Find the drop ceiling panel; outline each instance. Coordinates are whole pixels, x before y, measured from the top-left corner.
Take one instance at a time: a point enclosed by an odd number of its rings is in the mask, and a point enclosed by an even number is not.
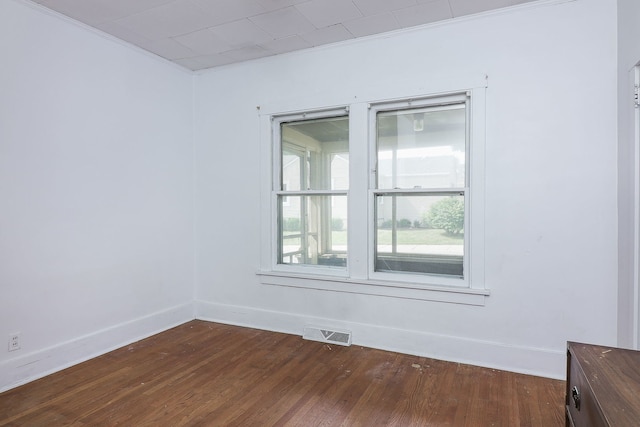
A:
[[[395,30],[400,28],[400,26],[394,15],[390,12],[371,16],[368,16],[345,22],[344,25],[348,31],[356,37],[360,37]]]
[[[471,0],[449,0],[453,14],[456,16],[460,16],[467,15],[510,6],[514,4],[514,0],[485,0],[481,1]]]
[[[109,34],[118,38],[126,41],[137,46],[142,47],[142,45],[151,41],[147,38],[122,26],[114,21],[108,21],[98,24],[94,25],[94,27]]]
[[[252,17],[250,20],[252,22],[276,39],[313,31],[317,28],[294,7],[290,6],[282,9]]]
[[[326,27],[302,34],[301,37],[305,40],[312,46],[318,46],[351,39],[355,37],[341,23]]]
[[[271,11],[298,4],[305,2],[309,0],[257,0],[267,11]]]
[[[37,2],[49,8],[57,11],[70,17],[90,25],[108,21],[127,16],[127,13],[118,13],[117,7],[113,7],[108,3],[98,0],[87,0],[83,1],[73,0],[38,0]]]
[[[448,0],[436,0],[408,8],[395,11],[394,14],[401,27],[405,28],[433,22],[441,21],[449,19],[453,17]]]
[[[226,23],[264,13],[270,10],[266,8],[257,0],[192,0],[203,10],[208,13],[210,26]]]
[[[171,39],[161,39],[142,44],[141,46],[147,50],[165,58],[172,60],[193,57],[196,53],[187,47]]]
[[[202,30],[173,38],[178,43],[190,49],[198,55],[209,55],[221,53],[232,49],[231,45],[223,40],[208,29]]]
[[[356,6],[365,16],[374,15],[413,6],[417,5],[417,0],[395,0],[391,1],[387,0],[353,0],[353,2]]]
[[[299,4],[295,7],[318,28],[321,28],[340,23],[363,16],[353,2],[341,0],[311,0],[307,2]]]
[[[273,37],[259,27],[248,19],[242,19],[210,28],[210,31],[218,37],[228,43],[234,48],[239,48],[258,45],[273,40]]]
[[[264,44],[261,46],[270,51],[278,54],[300,50],[312,47],[311,45],[300,36],[295,35],[287,37],[280,38]]]
[[[181,35],[206,28],[210,26],[211,19],[205,11],[199,7],[191,0],[174,0],[174,1],[152,9],[117,20],[116,22],[132,32],[137,33],[149,39],[154,40]]]
[[[268,56],[269,52],[265,49],[260,46],[254,45],[250,45],[245,47],[237,49],[232,50],[224,53],[223,56],[231,59],[235,62],[240,62],[263,57]]]

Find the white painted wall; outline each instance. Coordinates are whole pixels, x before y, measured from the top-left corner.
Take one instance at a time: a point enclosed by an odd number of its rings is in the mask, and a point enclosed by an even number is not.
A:
[[[618,141],[618,160],[619,248],[619,313],[618,320],[619,328],[618,339],[621,346],[637,349],[640,344],[640,296],[638,278],[638,267],[640,260],[637,245],[639,231],[637,227],[638,215],[638,184],[636,175],[639,167],[637,141],[634,140],[634,115],[636,111],[633,105],[633,88],[634,84],[633,67],[640,62],[640,2],[633,0],[618,0],[618,124],[619,128]]]
[[[195,84],[196,205],[198,230],[196,249],[197,317],[300,334],[307,322],[353,330],[353,343],[561,378],[565,376],[565,347],[567,339],[614,345],[617,339],[617,228],[616,0],[580,0],[569,2],[543,2],[493,14],[216,69],[199,75]],[[306,105],[319,107],[343,103],[347,98],[367,99],[377,93],[413,86],[418,95],[459,75],[478,76],[489,75],[487,98],[485,265],[486,286],[492,291],[484,307],[263,285],[255,274],[259,267],[260,181],[269,178],[261,175],[257,105]]]
[[[192,74],[19,0],[0,1],[0,243],[0,390],[193,318],[193,223]],[[22,348],[15,352],[7,352],[8,335],[20,331]]]

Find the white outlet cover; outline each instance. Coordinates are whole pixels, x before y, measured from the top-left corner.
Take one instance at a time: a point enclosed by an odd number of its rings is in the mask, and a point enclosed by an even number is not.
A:
[[[21,348],[20,343],[20,333],[13,333],[15,334],[10,334],[9,338],[8,347],[8,351],[13,351],[18,350]]]

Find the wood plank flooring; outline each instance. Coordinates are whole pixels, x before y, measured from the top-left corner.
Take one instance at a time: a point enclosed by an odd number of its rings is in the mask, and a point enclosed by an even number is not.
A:
[[[551,427],[564,425],[564,382],[354,346],[342,347],[302,340],[302,337],[200,321],[193,321],[36,381],[0,394],[0,426],[335,426],[536,426]]]

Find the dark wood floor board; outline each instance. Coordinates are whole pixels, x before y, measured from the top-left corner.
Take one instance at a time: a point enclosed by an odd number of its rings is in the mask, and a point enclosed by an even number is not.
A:
[[[333,377],[323,359],[318,357],[318,351],[322,351],[322,344],[318,343],[307,343],[306,350],[300,355],[306,359],[309,365],[297,365],[294,361],[290,360],[281,367],[272,373],[273,378],[282,377],[291,377],[297,382],[303,380],[308,383],[313,382],[310,396],[316,396],[327,388],[318,381],[321,380],[328,386],[333,385]],[[258,393],[253,399],[245,401],[240,411],[236,410],[234,416],[225,420],[230,425],[244,425],[250,420],[246,417],[250,417],[258,412],[265,412],[265,406],[270,402],[259,396],[265,396],[274,389],[265,383],[257,386]],[[304,398],[294,392],[293,388],[283,390],[288,400],[292,396],[299,401]],[[317,367],[316,375],[307,378],[307,372],[310,367]],[[267,406],[266,410],[270,410]]]
[[[0,394],[0,426],[254,426],[367,426],[515,426],[550,427],[563,425],[564,382],[355,346],[343,347],[303,340],[295,336],[199,321],[193,321],[28,384]]]
[[[323,360],[336,358],[334,367],[328,370],[324,381],[317,382],[307,394],[307,398],[304,405],[299,408],[291,419],[291,423],[298,425],[306,421],[312,425],[340,425],[350,412],[367,386],[367,382],[357,383],[352,382],[352,378],[365,377],[379,362],[378,358],[370,352],[362,357],[355,357],[356,353],[342,347],[333,347],[325,345],[320,351],[324,351]],[[343,359],[343,355],[350,356]]]
[[[267,343],[274,341],[274,337],[257,334],[255,330],[248,330],[236,335],[226,334],[215,339],[219,343],[213,348],[211,340],[192,340],[183,345],[181,351],[173,352],[169,349],[169,358],[176,368],[168,371],[171,375],[164,378],[166,372],[156,372],[141,384],[145,398],[138,403],[144,407],[155,407],[163,416],[164,421],[172,425],[182,424],[179,420],[188,419],[209,399],[210,393],[208,386],[213,382],[223,391],[237,390],[247,379],[244,373],[239,371],[243,365],[242,361],[254,356],[260,357],[263,351],[261,347]],[[146,421],[140,418],[136,411],[127,410],[130,401],[114,405],[108,405],[95,418],[103,418],[108,415],[109,420],[130,423],[141,423]],[[228,400],[223,394],[221,399],[215,400],[221,405]],[[209,410],[213,404],[209,402],[205,407]],[[282,339],[285,335],[279,334],[275,338]],[[254,346],[260,347],[255,351]]]
[[[301,418],[301,413],[306,413],[307,408],[314,406],[319,394],[324,394],[330,385],[340,373],[334,370],[321,361],[323,357],[329,358],[334,357],[336,353],[329,353],[328,346],[322,348],[320,343],[313,343],[313,352],[316,359],[308,358],[309,365],[301,365],[297,372],[287,374],[290,385],[288,389],[280,389],[277,398],[270,409],[267,401],[264,407],[259,410],[265,414],[263,419],[266,425],[295,425],[294,417]],[[257,414],[252,417],[252,422],[260,419]]]
[[[250,346],[255,349],[250,356],[235,364],[217,377],[224,398],[219,401],[223,404],[214,405],[210,404],[205,407],[195,409],[191,416],[203,418],[217,419],[225,425],[232,423],[236,418],[241,416],[254,405],[265,397],[274,384],[272,377],[277,376],[276,380],[280,378],[282,370],[288,370],[295,353],[295,347],[291,343],[293,337],[282,334],[277,334],[278,340],[271,339],[257,346]],[[278,347],[286,355],[281,358],[272,357],[272,354],[277,352]],[[229,401],[238,402],[233,408],[229,408],[224,402]],[[252,385],[251,391],[246,390],[247,385]]]
[[[243,413],[234,419],[234,424],[241,425],[282,425],[306,403],[315,393],[316,388],[322,379],[327,376],[327,367],[320,363],[313,363],[309,365],[300,365],[294,362],[293,366],[287,367],[286,365],[282,368],[288,371],[281,374],[282,379],[271,387],[266,387],[261,399],[257,400]]]
[[[367,426],[386,425],[386,420],[390,417],[391,408],[385,408],[385,389],[382,385],[383,379],[379,377],[369,378],[369,383],[361,395],[352,409],[352,411],[343,421],[341,425],[346,426]],[[368,419],[361,419],[356,416],[359,413],[369,413]]]
[[[392,369],[393,377],[384,380],[384,385],[393,384],[395,389],[400,391],[397,396],[387,396],[387,401],[392,402],[396,398],[398,402],[394,407],[389,423],[391,425],[427,425],[430,416],[427,381],[425,381],[425,368],[427,364],[426,359],[422,358],[410,359],[412,358],[399,354],[396,358],[396,366]]]
[[[455,419],[457,410],[459,410],[460,386],[457,382],[456,370],[459,364],[433,360],[429,360],[423,369],[423,373],[427,375],[430,381],[424,384],[423,394],[428,396],[426,400],[428,404],[428,408],[423,414],[418,414],[426,418],[424,422],[418,425],[452,426]],[[449,390],[449,393],[441,393],[440,390]]]
[[[301,425],[305,420],[315,425],[333,421],[336,426],[350,413],[350,408],[354,407],[370,382],[371,373],[375,371],[380,363],[379,355],[370,349],[361,349],[357,353],[343,347],[334,347],[332,351],[330,346],[324,346],[319,353],[321,359],[335,362],[330,368],[322,379],[315,384],[305,397],[304,404],[300,405],[293,414],[289,413],[289,418],[283,418],[282,422],[290,423],[294,425]],[[351,388],[354,378],[364,379],[364,384]]]
[[[488,414],[483,411],[478,411],[478,406],[481,402],[479,401],[485,397],[480,395],[479,390],[480,383],[492,380],[493,376],[489,374],[492,370],[484,370],[476,373],[472,366],[457,363],[455,371],[455,383],[459,396],[466,396],[466,398],[456,401],[456,415],[454,421],[454,425],[459,426],[471,426],[472,420],[481,420],[483,424],[488,425],[489,420],[486,419]]]

